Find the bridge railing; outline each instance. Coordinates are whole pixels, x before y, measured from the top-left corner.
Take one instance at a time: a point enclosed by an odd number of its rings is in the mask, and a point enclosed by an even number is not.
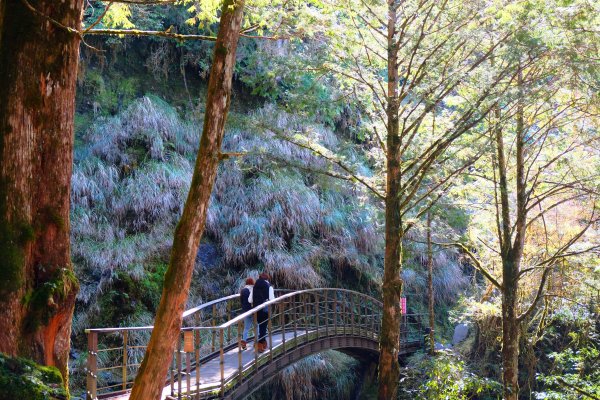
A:
[[[140,327],[122,327],[86,329],[88,348],[86,372],[86,398],[91,399],[106,397],[131,389],[147,347],[153,327],[148,325]],[[205,303],[184,312],[182,326],[187,327],[217,326],[228,321],[241,313],[239,295],[237,293]],[[205,355],[213,353],[216,349],[217,335],[203,336],[201,353]],[[280,295],[291,291],[286,289],[276,289],[275,294]]]
[[[222,392],[243,383],[252,369],[242,362],[242,350],[238,350],[239,363],[236,374],[224,374],[211,384],[201,384],[202,371],[195,366],[214,360],[223,361],[227,353],[240,345],[244,318],[251,315],[253,319],[253,333],[258,331],[257,311],[262,307],[268,306],[268,352],[261,354],[254,348],[252,368],[258,369],[267,362],[287,353],[291,348],[328,336],[349,336],[364,337],[378,340],[381,323],[381,302],[367,295],[343,289],[313,289],[301,291],[278,290],[276,299],[245,313],[239,309],[239,295],[235,294],[203,304],[185,312],[183,325],[165,385],[170,385],[172,397],[181,398],[184,393],[193,393],[195,398],[204,397],[212,391]],[[131,389],[152,331],[152,326],[128,328],[130,327],[88,329],[87,399],[111,397]],[[422,340],[421,319],[419,315],[404,315],[401,327],[401,342]],[[273,334],[278,334],[280,339],[277,343],[273,343]]]
[[[219,326],[183,328],[180,347],[175,357],[170,375],[171,379],[171,398],[202,398],[214,395],[221,395],[241,384],[254,372],[273,360],[302,345],[331,336],[344,336],[363,337],[378,341],[381,322],[381,303],[372,297],[359,293],[342,289],[314,289],[288,293],[242,314]],[[268,307],[267,330],[267,352],[259,353],[257,345],[251,348],[253,361],[249,362],[243,355],[241,344],[244,319],[248,316],[252,316],[254,336],[251,341],[256,344],[256,334],[258,330],[257,311]],[[203,337],[217,336],[218,350],[203,360],[198,351],[202,346]],[[202,362],[205,365],[212,359],[212,368],[194,368]],[[235,356],[234,362],[235,368],[232,372],[232,349]]]

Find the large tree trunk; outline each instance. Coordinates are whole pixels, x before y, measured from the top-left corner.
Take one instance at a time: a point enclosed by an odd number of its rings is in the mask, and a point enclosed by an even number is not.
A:
[[[8,354],[28,357],[39,363],[58,367],[67,383],[67,366],[70,343],[71,321],[78,285],[73,273],[70,259],[69,222],[70,187],[72,166],[74,103],[76,78],[79,54],[79,37],[58,24],[78,30],[81,22],[82,0],[65,1],[29,0],[35,11],[28,9],[21,0],[0,1],[0,6],[0,351]]]
[[[209,202],[218,167],[225,123],[230,103],[232,80],[235,57],[243,13],[244,0],[225,0],[223,7],[210,75],[205,117],[203,131],[191,186],[183,213],[175,232],[169,267],[165,275],[164,287],[151,338],[134,384],[131,396],[131,400],[145,400],[158,399],[162,390],[170,361],[180,332],[183,311],[187,300],[199,242],[204,229]]]
[[[399,380],[399,366],[398,359],[400,344],[400,330],[401,310],[400,306],[402,287],[401,271],[402,263],[402,249],[403,229],[401,213],[401,172],[399,119],[398,74],[398,46],[394,39],[396,32],[395,26],[397,19],[396,8],[393,0],[389,0],[388,7],[388,62],[387,127],[387,192],[385,204],[386,209],[385,218],[385,249],[383,287],[383,312],[380,339],[379,379],[378,400],[396,399]]]

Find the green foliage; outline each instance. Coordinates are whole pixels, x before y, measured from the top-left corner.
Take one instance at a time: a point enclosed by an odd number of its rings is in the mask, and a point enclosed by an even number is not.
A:
[[[63,380],[61,375],[57,368],[42,366],[23,358],[11,358],[0,352],[0,399],[47,400],[65,400],[69,397],[63,385]]]
[[[571,400],[580,399],[583,392],[600,398],[600,324],[597,314],[590,314],[581,308],[577,313],[560,313],[555,314],[544,340],[544,345],[550,349],[559,350],[550,352],[544,356],[549,364],[548,370],[541,373],[537,376],[538,382],[542,387],[535,393],[536,399]]]
[[[80,92],[85,101],[85,108],[80,107],[80,112],[84,109],[95,116],[105,116],[114,115],[119,111],[128,106],[140,93],[141,84],[138,78],[134,77],[123,77],[117,73],[111,74],[108,79],[98,70],[89,67],[85,72]],[[83,98],[80,102],[84,102]]]
[[[415,395],[419,398],[446,400],[477,399],[484,400],[501,399],[502,387],[500,383],[477,375],[469,371],[464,361],[458,356],[450,351],[443,350],[438,352],[434,357],[422,355],[412,357],[407,371],[406,382],[411,382],[417,387],[413,390],[407,390],[404,396]]]
[[[23,299],[23,304],[27,309],[27,315],[24,328],[26,332],[35,332],[39,326],[47,324],[49,319],[53,316],[57,309],[60,302],[66,298],[69,294],[78,289],[79,284],[74,272],[67,268],[57,268],[48,280],[35,287],[32,291],[28,292]]]

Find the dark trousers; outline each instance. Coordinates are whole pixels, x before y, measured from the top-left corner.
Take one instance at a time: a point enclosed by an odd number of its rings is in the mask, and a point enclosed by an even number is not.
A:
[[[264,309],[257,312],[257,319],[259,334],[259,342],[264,343],[266,342],[267,331],[268,319],[269,314],[267,313],[269,312]]]

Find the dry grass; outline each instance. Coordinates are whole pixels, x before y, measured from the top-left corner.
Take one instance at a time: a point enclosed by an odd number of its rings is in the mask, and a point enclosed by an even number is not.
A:
[[[359,361],[336,351],[328,351],[316,355],[310,356],[285,369],[271,380],[264,389],[260,390],[250,398],[260,399],[264,398],[294,400],[347,399],[352,399],[359,383],[358,378]]]
[[[277,287],[302,288],[326,285],[327,266],[376,278],[382,252],[381,230],[376,226],[377,211],[363,192],[344,182],[333,181],[327,177],[302,172],[274,161],[272,157],[324,168],[325,163],[307,151],[247,128],[258,119],[267,119],[283,129],[305,129],[315,142],[335,148],[338,144],[332,132],[318,125],[313,125],[269,106],[250,117],[234,115],[237,126],[229,127],[223,147],[229,151],[248,151],[248,156],[223,161],[214,189],[206,227],[206,235],[215,245],[219,254],[217,268],[207,271],[198,265],[197,276],[204,276],[193,283],[190,304],[236,290],[246,270],[268,270]],[[182,209],[191,179],[197,139],[197,128],[190,122],[183,121],[173,109],[157,98],[145,97],[135,102],[119,116],[99,120],[89,129],[83,141],[88,145],[79,149],[72,180],[72,253],[81,282],[78,312],[74,322],[74,332],[80,333],[100,311],[97,304],[98,297],[110,290],[118,273],[124,273],[134,281],[144,280],[147,265],[154,260],[167,260],[174,228]]]
[[[433,283],[436,302],[444,304],[451,304],[457,300],[460,295],[464,294],[469,285],[469,278],[463,271],[459,256],[454,248],[442,248],[433,245]],[[406,243],[409,256],[406,260],[405,267],[403,271],[403,278],[407,286],[407,292],[422,298],[425,304],[428,290],[427,283],[427,247],[425,243],[426,232],[423,226],[418,226],[410,233]],[[433,242],[447,242],[456,233],[446,226],[441,227],[434,223],[433,230]]]

